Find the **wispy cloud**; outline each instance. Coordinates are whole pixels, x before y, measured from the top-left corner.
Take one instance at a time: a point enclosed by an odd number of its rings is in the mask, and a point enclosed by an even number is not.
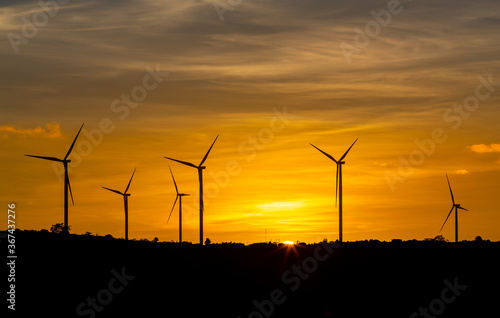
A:
[[[453,174],[463,175],[465,174],[469,174],[469,171],[465,169],[461,169],[453,171]]]
[[[176,105],[184,109],[225,113],[236,111],[257,112],[267,111],[274,103],[294,105],[320,119],[333,111],[335,118],[344,118],[356,111],[356,120],[382,118],[387,122],[396,123],[429,124],[428,115],[451,101],[460,100],[454,95],[470,88],[469,79],[484,73],[496,73],[498,49],[494,35],[499,21],[489,16],[498,9],[498,3],[490,0],[461,2],[461,10],[449,10],[444,17],[441,11],[456,4],[452,1],[404,3],[405,9],[351,64],[347,64],[339,47],[341,41],[353,41],[357,33],[353,30],[373,20],[370,11],[383,9],[388,0],[362,1],[347,4],[341,1],[289,1],[285,4],[277,2],[245,1],[220,22],[211,0],[155,1],[88,1],[74,0],[62,7],[58,14],[27,43],[20,46],[21,54],[16,54],[7,40],[0,46],[1,74],[15,74],[0,80],[0,93],[18,106],[8,111],[14,116],[35,112],[38,108],[48,109],[47,116],[67,114],[69,97],[73,116],[83,116],[101,111],[136,78],[142,78],[144,66],[159,64],[172,75],[169,82],[148,99],[148,103],[156,102],[163,105],[140,114],[154,119],[166,113],[164,108]],[[7,22],[0,22],[0,31],[22,34],[23,18],[31,19],[35,10],[41,10],[36,2],[8,0],[1,5]],[[14,91],[30,92],[19,96],[13,95]],[[416,120],[415,116],[422,116],[427,120]],[[340,109],[348,111],[339,116]],[[434,118],[441,120],[440,114]]]
[[[481,144],[476,144],[471,146],[467,146],[467,150],[468,149],[476,153],[489,153],[500,152],[500,144],[497,144],[493,143],[489,145]]]
[[[55,138],[63,136],[60,131],[60,125],[56,123],[57,124],[46,124],[44,129],[39,126],[35,128],[31,129],[25,129],[17,128],[13,126],[0,126],[0,133],[5,133],[2,135],[7,136],[11,134],[15,135],[30,136],[41,136],[49,138]]]

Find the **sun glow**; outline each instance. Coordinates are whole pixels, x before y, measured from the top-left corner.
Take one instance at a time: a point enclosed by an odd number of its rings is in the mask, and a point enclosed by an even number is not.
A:
[[[290,245],[294,245],[294,242],[292,241],[284,241],[284,244]]]
[[[305,203],[302,201],[288,201],[286,202],[276,202],[268,203],[257,205],[257,207],[265,211],[288,211],[296,209],[305,206]]]

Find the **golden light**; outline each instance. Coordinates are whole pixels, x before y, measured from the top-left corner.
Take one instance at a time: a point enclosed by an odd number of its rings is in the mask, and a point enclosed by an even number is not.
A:
[[[297,208],[305,206],[305,203],[302,201],[290,201],[286,202],[276,202],[268,203],[257,205],[257,207],[265,211],[286,211],[293,210]]]
[[[294,242],[292,241],[284,241],[284,244],[290,245],[294,245]]]

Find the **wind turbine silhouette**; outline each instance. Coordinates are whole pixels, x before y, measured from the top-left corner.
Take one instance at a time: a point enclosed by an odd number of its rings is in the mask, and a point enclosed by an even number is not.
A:
[[[128,197],[132,194],[127,193],[127,192],[129,188],[133,177],[135,173],[136,169],[134,169],[133,173],[125,190],[123,193],[117,190],[112,189],[105,187],[101,187],[103,188],[118,194],[122,195],[124,199],[125,219],[125,240],[128,240]]]
[[[460,206],[460,204],[456,204],[454,200],[454,198],[449,180],[449,179],[446,173],[446,176],[448,183],[452,200],[452,207],[445,221],[440,230],[440,233],[446,223],[454,208],[455,210],[455,242],[458,242],[458,209],[462,209],[463,210],[468,211],[468,210]]]
[[[182,197],[185,196],[189,196],[190,194],[179,193],[174,176],[170,167],[169,165],[169,169],[171,173],[174,184],[176,191],[176,198],[172,207],[171,212],[167,221],[167,225],[175,207],[175,205],[178,199],[179,199],[179,243],[182,243]]]
[[[337,196],[339,199],[339,242],[342,242],[343,238],[342,225],[342,207],[343,209],[342,200],[342,165],[346,163],[343,160],[347,154],[356,142],[358,139],[358,137],[342,156],[338,161],[332,157],[332,156],[315,146],[311,143],[310,145],[314,147],[330,159],[334,161],[337,165],[336,178],[336,207],[337,205]]]
[[[203,214],[204,210],[203,197],[203,169],[207,168],[203,165],[203,164],[207,158],[212,148],[219,136],[218,134],[217,136],[209,149],[198,166],[195,165],[189,162],[179,160],[167,157],[164,157],[164,158],[181,163],[182,164],[195,168],[198,170],[199,183],[199,199],[200,219],[200,245],[203,245]]]
[[[53,157],[49,157],[30,155],[25,155],[25,156],[43,159],[46,160],[54,161],[63,163],[64,167],[64,175],[65,173],[64,180],[64,222],[63,233],[69,233],[68,226],[68,189],[71,196],[72,203],[74,207],[74,202],[68,174],[68,164],[72,160],[67,159],[71,153],[75,143],[83,127],[84,123],[83,123],[65,156],[64,159],[60,159]]]

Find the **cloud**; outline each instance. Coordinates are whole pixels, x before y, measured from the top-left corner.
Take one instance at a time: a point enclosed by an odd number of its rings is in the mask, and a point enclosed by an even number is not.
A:
[[[485,153],[500,152],[500,144],[497,144],[493,143],[489,145],[482,144],[478,144],[470,146],[467,146],[466,148],[476,153]]]
[[[0,133],[3,132],[9,134],[19,135],[26,136],[40,136],[50,138],[56,138],[62,136],[60,129],[60,124],[45,124],[46,128],[38,127],[31,129],[23,129],[17,128],[13,126],[0,126]]]
[[[367,23],[375,21],[370,12],[387,7],[387,0],[349,2],[312,0],[307,2],[295,0],[285,1],[244,1],[233,10],[225,13],[224,23],[220,21],[211,0],[133,1],[90,1],[73,0],[70,5],[66,5],[27,43],[20,46],[20,54],[15,54],[8,40],[0,48],[0,74],[13,74],[0,80],[0,93],[17,106],[9,111],[18,116],[40,108],[56,112],[68,109],[67,99],[72,98],[71,106],[78,115],[95,111],[125,91],[134,79],[144,77],[144,66],[160,64],[163,70],[171,72],[167,85],[162,85],[147,101],[169,102],[199,110],[209,109],[227,113],[238,103],[238,110],[261,112],[271,103],[295,104],[309,111],[325,112],[333,109],[359,109],[365,114],[375,117],[410,113],[412,122],[425,122],[414,120],[414,110],[426,108],[430,111],[437,109],[436,104],[456,100],[452,93],[466,90],[471,86],[467,79],[484,70],[485,61],[493,72],[497,63],[498,47],[495,35],[499,21],[490,15],[499,8],[496,1],[463,1],[460,10],[446,10],[456,5],[454,1],[424,2],[405,2],[403,12],[392,19],[360,54],[354,55],[352,64],[347,63],[339,46],[340,42],[353,43],[357,28],[363,29]],[[3,2],[9,21],[0,23],[0,30],[22,34],[23,18],[32,19],[34,10],[40,10],[36,2],[7,0]],[[13,90],[30,92],[21,96],[12,95]],[[157,118],[159,114],[151,112],[151,118]],[[429,87],[429,80],[436,84]]]
[[[460,175],[469,174],[469,171],[465,169],[461,169],[453,171],[453,174],[458,174]]]

